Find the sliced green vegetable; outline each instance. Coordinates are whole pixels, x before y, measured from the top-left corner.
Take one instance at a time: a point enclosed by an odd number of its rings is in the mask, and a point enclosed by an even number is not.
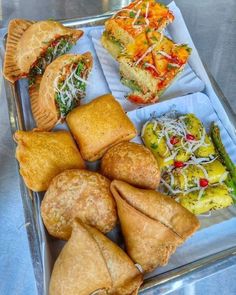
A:
[[[236,201],[236,167],[235,165],[226,151],[221,138],[220,131],[219,127],[215,124],[217,123],[213,123],[211,127],[211,137],[214,144],[220,157],[220,159],[227,168],[227,171],[228,169],[230,175],[225,182],[231,190],[231,194],[234,200],[235,203]]]

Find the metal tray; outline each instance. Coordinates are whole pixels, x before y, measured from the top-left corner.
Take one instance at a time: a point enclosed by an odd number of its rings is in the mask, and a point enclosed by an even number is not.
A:
[[[236,260],[236,242],[235,246],[187,264],[167,272],[145,280],[140,290],[141,294],[149,293],[149,294],[158,292],[162,294],[173,291],[187,284],[208,276],[217,270],[224,269],[234,264]],[[48,237],[41,230],[41,219],[38,213],[40,205],[40,194],[30,191],[25,185],[19,173],[21,195],[24,209],[25,221],[29,243],[30,250],[37,288],[39,295],[43,295],[47,294],[47,283],[44,279],[45,263],[49,262],[42,259],[43,247],[46,247],[45,241]],[[10,122],[12,134],[18,129],[25,130],[25,120],[22,108],[21,99],[17,81],[14,85],[5,80],[5,87],[9,113]],[[114,12],[95,16],[75,19],[60,20],[64,25],[70,27],[85,27],[103,25],[105,20],[112,16]],[[228,102],[213,77],[205,67],[209,79],[214,90],[225,110],[235,130],[236,127],[236,115],[232,110]],[[2,59],[4,55],[4,49],[1,50]],[[7,35],[5,37],[4,43],[5,43]],[[152,290],[153,292],[148,293]]]

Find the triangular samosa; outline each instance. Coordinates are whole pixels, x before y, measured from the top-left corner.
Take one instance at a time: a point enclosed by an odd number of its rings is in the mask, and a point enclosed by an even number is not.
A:
[[[191,234],[198,228],[198,224],[194,216],[185,209],[173,200],[169,200],[168,197],[162,195],[154,191],[137,189],[121,181],[113,181],[111,185],[111,190],[115,198],[122,231],[124,236],[127,252],[132,259],[137,263],[140,264],[144,272],[150,272],[158,266],[162,266],[167,263],[171,254],[175,252],[176,248],[183,243],[186,237],[191,233]],[[178,216],[182,213],[185,217],[188,230],[179,228],[179,223],[184,227],[186,226]],[[196,224],[192,226],[191,231],[188,222],[189,218],[194,220]],[[175,213],[177,217],[175,219]],[[188,215],[190,214],[192,218]]]
[[[197,217],[170,197],[153,190],[149,190],[136,188],[124,182],[116,180],[112,182],[111,189],[113,193],[116,192],[127,202],[133,207],[144,214],[154,219],[159,221],[168,227],[172,230],[184,240],[190,236],[199,228],[200,224]]]

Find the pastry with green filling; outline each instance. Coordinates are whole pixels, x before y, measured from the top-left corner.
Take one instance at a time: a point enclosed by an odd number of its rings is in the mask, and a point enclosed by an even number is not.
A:
[[[87,79],[92,67],[93,60],[91,54],[88,52],[81,55],[67,54],[59,57],[49,65],[41,79],[37,78],[36,83],[32,84],[29,89],[31,101],[31,108],[37,127],[42,130],[50,130],[57,124],[63,121],[67,114],[74,108],[80,104],[80,100],[85,96],[86,91]]]

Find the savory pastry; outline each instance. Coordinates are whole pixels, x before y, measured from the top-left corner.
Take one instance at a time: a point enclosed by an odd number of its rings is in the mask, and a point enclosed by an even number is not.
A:
[[[126,254],[126,253],[115,244],[97,230],[89,226],[83,224],[76,220],[74,223],[72,235],[60,254],[54,266],[50,282],[49,291],[49,295],[75,295],[73,294],[88,295],[93,294],[128,295],[137,294],[139,288],[142,282],[142,276],[130,258]]]
[[[113,57],[117,58],[122,52],[128,44],[133,43],[136,38],[148,28],[152,28],[153,30],[160,31],[167,26],[167,24],[173,21],[174,17],[167,7],[162,4],[158,3],[154,0],[145,0],[139,1],[137,0],[115,13],[112,18],[105,22],[105,30],[101,40],[102,44],[109,52]]]
[[[134,126],[123,110],[121,106],[112,95],[108,94],[99,97],[87,104],[76,108],[68,114],[67,118],[66,118],[68,126],[80,148],[81,153],[83,158],[88,161],[94,161],[102,157],[106,150],[118,143],[124,141],[128,141],[136,136],[136,130]]]
[[[20,173],[24,180],[27,187],[34,191],[44,191],[48,188],[51,181],[55,176],[65,170],[75,168],[81,169],[85,167],[84,162],[69,132],[65,131],[50,132],[28,131],[18,131],[14,133],[14,138],[18,145],[16,149],[16,157],[19,162],[20,168]]]
[[[51,182],[42,202],[41,211],[43,221],[48,231],[52,236],[66,240],[70,238],[73,220],[77,217],[82,221],[95,227],[105,233],[109,232],[115,226],[117,219],[115,203],[110,191],[110,181],[106,178],[98,173],[84,170],[74,169],[64,171],[55,177]]]
[[[160,181],[160,171],[157,162],[155,158],[149,150],[142,145],[136,143],[130,142],[124,142],[119,144],[118,144],[108,150],[103,157],[101,161],[101,173],[107,177],[112,180],[115,179],[124,181],[138,187],[145,188],[156,189]]]
[[[42,75],[47,65],[51,63],[54,59],[70,50],[70,49],[83,34],[82,30],[77,30],[65,27],[58,22],[49,20],[36,22],[22,19],[14,19],[10,21],[8,28],[8,34],[4,64],[3,73],[6,79],[12,83],[21,78],[30,76],[32,78],[36,75]]]
[[[91,234],[79,223],[75,221],[73,231],[71,237],[62,250],[54,265],[50,280],[49,291],[49,295],[76,295],[74,294],[87,295],[91,294],[97,290],[99,294],[107,294],[104,292],[111,288],[112,282],[105,260],[98,245]]]
[[[121,82],[130,88],[133,92],[127,97],[132,101],[138,103],[144,103],[155,102],[165,90],[170,85],[185,66],[192,50],[186,44],[175,44],[173,41],[166,37],[161,33],[151,30],[140,35],[136,38],[135,42],[128,45],[125,52],[118,58],[120,65]]]
[[[145,272],[151,271],[158,266],[165,265],[168,261],[171,254],[175,252],[176,248],[180,245],[199,228],[199,222],[195,216],[171,198],[163,195],[155,191],[138,189],[124,182],[115,180],[111,184],[111,190],[117,204],[118,215],[120,220],[121,228],[124,236],[127,252],[133,261],[141,265]]]
[[[173,114],[168,114],[159,118],[154,118],[146,122],[142,130],[142,138],[145,144],[152,152],[156,158],[162,170],[160,189],[170,195],[177,198],[181,204],[195,214],[200,214],[210,210],[223,208],[231,205],[233,201],[231,195],[232,188],[229,182],[229,172],[224,164],[218,156],[216,150],[201,121],[193,114],[188,114],[181,116],[173,116]],[[217,196],[213,195],[217,192]]]
[[[47,67],[41,79],[40,86],[39,88],[33,84],[29,89],[31,101],[31,108],[36,124],[39,129],[48,130],[52,129],[56,124],[61,122],[72,109],[79,105],[80,101],[85,95],[87,79],[92,66],[92,55],[88,52],[82,55],[68,54],[59,57]],[[38,84],[36,80],[36,85]]]

